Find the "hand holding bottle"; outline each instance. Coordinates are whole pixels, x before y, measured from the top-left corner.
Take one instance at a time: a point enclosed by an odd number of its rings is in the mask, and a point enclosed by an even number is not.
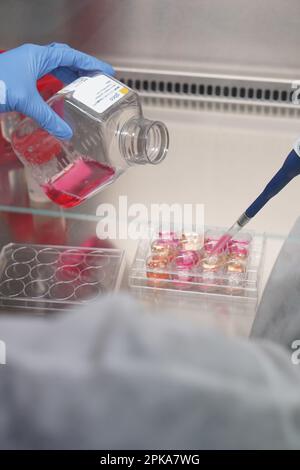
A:
[[[38,92],[36,86],[37,80],[50,72],[65,83],[70,83],[87,71],[102,71],[111,75],[115,72],[110,65],[84,53],[78,51],[64,44],[53,43],[45,46],[26,44],[6,52],[0,55],[0,112],[17,111],[34,119],[43,128],[60,139],[68,139],[72,137],[72,131],[69,125],[62,119],[47,105]]]

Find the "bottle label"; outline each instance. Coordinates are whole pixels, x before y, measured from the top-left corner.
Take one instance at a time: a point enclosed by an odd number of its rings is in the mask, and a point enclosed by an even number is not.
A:
[[[82,103],[93,110],[99,113],[103,113],[110,107],[118,101],[130,91],[122,84],[105,75],[98,75],[93,77],[84,77],[80,78],[62,90],[63,93],[74,91],[73,96],[76,100]]]

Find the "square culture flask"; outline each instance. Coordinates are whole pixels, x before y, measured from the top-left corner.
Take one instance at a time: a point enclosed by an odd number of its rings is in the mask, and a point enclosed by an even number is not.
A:
[[[65,208],[77,206],[116,180],[129,167],[137,164],[158,164],[164,159],[168,151],[169,139],[168,130],[163,122],[144,119],[139,97],[135,92],[114,78],[102,73],[97,74],[81,77],[55,94],[48,102],[52,109],[69,124],[73,131],[73,138],[68,141],[59,140],[38,126],[34,120],[26,118],[19,123],[12,136],[12,145],[18,157],[52,201]]]

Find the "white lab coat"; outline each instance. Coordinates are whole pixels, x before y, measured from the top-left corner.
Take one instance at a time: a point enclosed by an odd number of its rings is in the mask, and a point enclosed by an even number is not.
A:
[[[87,449],[229,449],[300,448],[300,365],[292,365],[290,343],[300,337],[300,251],[295,253],[294,237],[300,238],[300,221],[298,221],[278,260],[265,293],[253,330],[252,339],[226,337],[219,333],[196,326],[182,316],[152,314],[143,311],[140,305],[126,296],[107,297],[99,302],[76,311],[47,318],[6,317],[0,318],[0,338],[7,344],[7,366],[0,366],[0,448],[5,449]]]

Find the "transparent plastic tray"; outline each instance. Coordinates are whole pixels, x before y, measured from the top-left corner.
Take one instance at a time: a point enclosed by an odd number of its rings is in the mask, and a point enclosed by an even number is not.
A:
[[[124,252],[117,249],[104,249],[77,247],[13,244],[4,246],[0,255],[0,307],[5,307],[38,309],[47,310],[60,310],[93,300],[108,291],[116,290],[119,286],[121,279],[124,262]]]
[[[248,240],[247,247],[247,255],[240,259],[238,250],[236,255],[234,245],[231,252],[228,246],[222,256],[222,261],[217,269],[210,269],[203,261],[206,255],[202,251],[203,244],[209,241],[212,233],[217,233],[216,240],[220,238],[226,230],[214,227],[210,227],[205,230],[204,241],[202,237],[201,248],[195,248],[196,255],[202,253],[195,265],[188,269],[180,270],[174,261],[174,254],[166,263],[162,263],[163,268],[159,267],[154,269],[149,266],[149,261],[154,254],[152,248],[153,244],[159,237],[156,233],[147,239],[140,240],[133,264],[130,270],[129,285],[132,290],[141,294],[149,299],[150,294],[169,293],[175,296],[195,298],[195,296],[211,296],[239,300],[250,300],[256,304],[259,293],[265,239],[264,235],[257,235],[251,232],[240,232],[233,243],[241,244],[241,250],[243,254],[243,240]],[[242,272],[236,272],[235,268],[242,261],[244,268]],[[181,257],[182,249],[182,244],[179,249]]]

